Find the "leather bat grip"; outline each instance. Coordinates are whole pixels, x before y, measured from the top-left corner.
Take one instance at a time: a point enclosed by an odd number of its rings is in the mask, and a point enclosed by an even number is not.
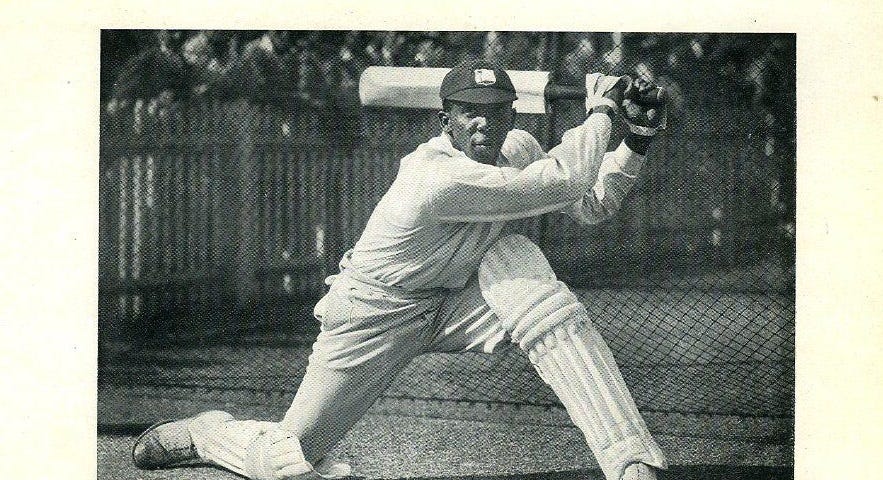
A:
[[[666,92],[664,88],[657,87],[641,93],[630,83],[624,94],[624,98],[632,100],[644,106],[654,106],[663,105],[666,100]],[[586,91],[585,86],[573,85],[554,85],[550,83],[545,87],[544,96],[547,102],[564,99],[579,100],[586,98]]]

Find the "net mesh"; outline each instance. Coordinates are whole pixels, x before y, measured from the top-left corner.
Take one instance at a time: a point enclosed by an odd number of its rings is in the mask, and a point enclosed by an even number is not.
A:
[[[496,32],[102,32],[102,78],[106,86],[100,121],[99,330],[99,424],[141,423],[193,408],[198,401],[251,415],[278,415],[287,408],[299,384],[318,326],[311,316],[312,304],[324,293],[323,277],[335,272],[340,254],[354,244],[374,206],[395,177],[399,159],[439,131],[434,111],[359,108],[356,89],[359,72],[368,65],[451,66],[469,55],[495,55],[508,69],[551,70],[557,83],[578,85],[588,70],[644,76],[666,88],[670,95],[669,128],[650,150],[644,172],[614,220],[586,228],[557,213],[515,223],[513,228],[537,241],[560,278],[574,288],[615,355],[640,410],[654,412],[793,418],[794,366],[795,39],[793,35],[558,33]],[[520,353],[496,354],[429,354],[414,360],[386,393],[386,399],[558,408],[561,404]],[[516,127],[530,131],[548,148],[586,116],[580,101],[555,101],[551,115],[517,115]]]

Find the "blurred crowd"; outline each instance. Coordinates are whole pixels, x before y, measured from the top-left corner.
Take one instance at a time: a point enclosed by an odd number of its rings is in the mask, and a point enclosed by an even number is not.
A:
[[[111,112],[139,100],[154,106],[194,97],[245,98],[258,103],[294,101],[317,107],[354,107],[358,105],[357,81],[362,70],[371,65],[430,67],[449,67],[470,56],[493,56],[509,69],[557,71],[560,82],[578,83],[587,71],[640,74],[670,89],[677,109],[683,100],[676,72],[708,65],[725,82],[741,85],[749,102],[764,104],[788,92],[788,72],[793,72],[793,37],[772,35],[620,33],[450,32],[337,31],[103,30],[102,35],[102,96]]]
[[[165,118],[176,102],[197,99],[244,99],[258,105],[307,106],[344,119],[358,107],[358,78],[367,66],[451,67],[467,57],[485,56],[495,58],[509,70],[553,70],[556,83],[580,84],[587,72],[640,75],[668,89],[671,110],[693,110],[687,136],[713,126],[703,114],[718,108],[731,109],[735,102],[751,108],[748,114],[762,126],[748,133],[746,142],[774,163],[771,201],[786,220],[783,226],[787,238],[794,239],[795,191],[795,36],[784,34],[599,33],[330,31],[102,30],[101,95],[107,114],[131,113],[134,130],[139,133],[146,117]],[[699,154],[705,163],[718,161]],[[718,221],[722,209],[711,215]]]

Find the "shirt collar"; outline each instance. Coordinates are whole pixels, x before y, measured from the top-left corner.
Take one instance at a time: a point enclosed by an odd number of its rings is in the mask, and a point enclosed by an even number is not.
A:
[[[480,163],[470,158],[462,151],[454,147],[449,136],[443,132],[441,134],[429,140],[425,145],[427,148],[451,157],[460,157],[478,163]],[[501,160],[504,165],[508,165],[508,161],[501,154],[498,155],[496,165],[501,166]]]

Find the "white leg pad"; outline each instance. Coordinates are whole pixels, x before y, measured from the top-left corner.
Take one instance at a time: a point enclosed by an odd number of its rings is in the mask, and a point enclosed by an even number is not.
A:
[[[478,275],[483,295],[515,342],[526,352],[542,378],[557,394],[574,422],[582,431],[608,480],[620,480],[626,467],[632,463],[639,462],[665,469],[667,464],[663,453],[651,436],[631,396],[606,343],[590,322],[585,308],[565,285],[558,280],[539,248],[524,236],[514,235],[500,239],[485,255]]]
[[[576,425],[580,427],[608,480],[619,480],[628,464],[638,462],[666,469],[667,464],[663,453],[651,436],[630,394],[608,347],[592,325],[584,318],[556,328],[535,344],[528,354],[540,375],[553,389],[559,397]]]
[[[297,437],[281,429],[278,423],[251,420],[237,421],[229,413],[216,411],[205,413],[193,418],[188,424],[191,437],[201,458],[208,462],[254,480],[304,480],[321,478],[304,458]]]

